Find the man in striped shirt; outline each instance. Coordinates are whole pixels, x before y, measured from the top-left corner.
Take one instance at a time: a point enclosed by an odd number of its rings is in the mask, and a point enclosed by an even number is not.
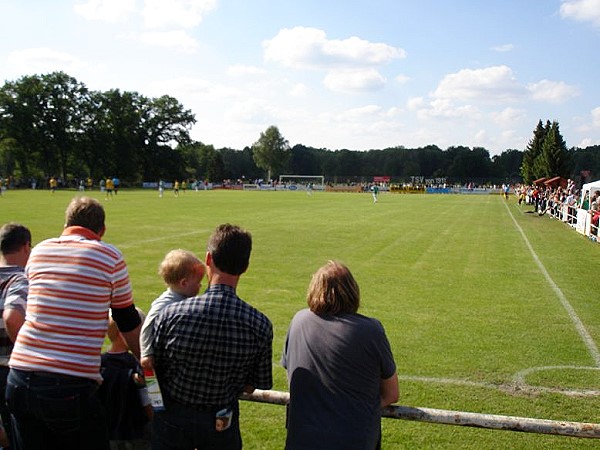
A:
[[[105,215],[103,207],[97,200],[86,197],[77,197],[71,201],[66,211],[65,228],[61,236],[43,241],[32,250],[25,271],[29,281],[29,288],[25,321],[19,332],[9,363],[10,369],[6,394],[8,406],[15,420],[15,439],[19,448],[39,450],[56,446],[65,449],[108,449],[108,436],[104,411],[96,392],[101,379],[100,372],[100,355],[107,329],[109,307],[114,319],[134,354],[139,358],[139,335],[141,321],[133,303],[132,292],[126,264],[119,250],[100,240],[105,231]]]

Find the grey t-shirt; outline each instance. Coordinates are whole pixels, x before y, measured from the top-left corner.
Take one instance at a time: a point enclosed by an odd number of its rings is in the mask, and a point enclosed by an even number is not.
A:
[[[11,266],[0,267],[0,286],[4,286],[0,291],[0,366],[8,366],[8,364],[13,345],[7,333],[5,324],[2,318],[2,314],[5,309],[17,309],[25,318],[26,310],[26,303],[28,292],[28,281],[25,276],[23,267]]]
[[[152,356],[154,353],[153,349],[154,328],[154,322],[162,310],[169,305],[187,298],[173,291],[168,287],[158,298],[154,300],[141,328],[140,335],[140,345],[141,357]]]
[[[288,434],[285,449],[374,449],[379,438],[381,414],[380,401],[380,380],[390,378],[397,370],[383,326],[378,320],[358,314],[346,314],[335,316],[318,316],[307,309],[298,312],[292,320],[287,336],[281,363],[287,369],[290,388],[290,403],[288,413]]]

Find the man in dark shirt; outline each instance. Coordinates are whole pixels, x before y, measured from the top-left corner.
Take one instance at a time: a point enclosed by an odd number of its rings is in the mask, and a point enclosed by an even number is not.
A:
[[[248,267],[252,244],[251,234],[234,225],[226,224],[218,226],[209,239],[206,260],[209,287],[205,293],[170,305],[161,312],[154,324],[154,342],[155,371],[161,388],[165,409],[155,414],[153,425],[153,449],[192,449],[196,448],[241,449],[242,443],[239,427],[239,414],[238,397],[243,392],[252,393],[256,388],[269,390],[272,386],[272,324],[266,316],[236,296],[236,288],[240,277]]]

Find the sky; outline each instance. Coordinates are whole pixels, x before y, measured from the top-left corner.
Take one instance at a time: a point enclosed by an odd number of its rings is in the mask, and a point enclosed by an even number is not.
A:
[[[13,82],[24,76],[64,71],[92,90],[134,91],[151,98],[170,95],[193,113],[197,121],[191,130],[192,138],[205,144],[240,149],[252,145],[269,126],[275,125],[291,146],[300,144],[314,148],[364,150],[403,146],[411,149],[435,144],[444,150],[451,146],[484,147],[494,156],[508,149],[525,149],[539,120],[557,121],[568,147],[600,145],[600,0],[160,0],[0,0],[0,79]]]

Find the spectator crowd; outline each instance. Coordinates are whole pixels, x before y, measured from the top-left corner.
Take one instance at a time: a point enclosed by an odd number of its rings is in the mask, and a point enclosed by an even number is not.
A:
[[[534,212],[541,216],[546,215],[552,218],[560,220],[574,227],[578,225],[578,221],[583,219],[577,215],[579,210],[586,210],[588,215],[585,219],[590,221],[589,237],[596,241],[598,236],[598,225],[600,217],[600,190],[588,191],[583,192],[577,188],[575,182],[569,178],[565,186],[527,185],[517,185],[514,189],[519,205],[531,205]]]
[[[153,302],[148,315],[135,306],[127,266],[120,250],[102,240],[106,230],[104,208],[97,200],[84,196],[74,198],[66,208],[64,229],[59,237],[47,239],[32,247],[31,231],[22,224],[8,223],[0,227],[0,413],[0,449],[33,450],[55,449],[148,450],[242,449],[238,398],[244,393],[272,388],[272,359],[273,327],[268,317],[238,296],[237,287],[248,267],[253,244],[251,233],[233,224],[220,224],[209,237],[204,261],[185,249],[170,250],[158,268],[167,289]],[[347,266],[338,261],[330,261],[314,273],[307,294],[307,308],[295,314],[287,333],[281,365],[287,370],[290,393],[286,449],[381,449],[381,408],[398,401],[398,381],[395,361],[381,322],[358,313],[361,291]],[[155,392],[145,380],[156,377],[159,387]],[[206,276],[207,288],[201,293],[202,281]]]

